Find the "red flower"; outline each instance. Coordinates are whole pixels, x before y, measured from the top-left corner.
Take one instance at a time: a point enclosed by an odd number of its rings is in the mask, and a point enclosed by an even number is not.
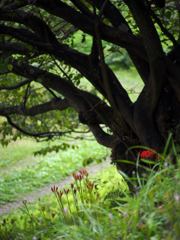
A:
[[[79,170],[80,174],[85,175],[87,174],[87,170],[83,168],[82,170]]]
[[[54,192],[56,191],[57,193],[58,187],[53,186],[52,188],[51,186],[51,191]]]
[[[27,200],[24,200],[22,202],[25,206],[27,202]]]
[[[44,213],[45,209],[45,206],[41,206],[41,209]]]
[[[140,153],[140,157],[144,159],[148,158],[149,157],[154,157],[155,154],[149,150],[145,151],[144,151]]]
[[[81,170],[78,171],[80,172],[78,173],[83,174],[83,171]]]
[[[11,219],[11,224],[12,224],[16,221],[14,219]]]
[[[80,181],[84,178],[83,177],[82,175],[79,175],[79,179]]]
[[[58,192],[57,190],[57,194],[60,199],[61,199],[61,197],[63,193],[63,190],[62,192],[60,191]]]
[[[76,172],[73,172],[72,175],[74,178],[75,180],[76,178]]]
[[[69,189],[65,190],[64,188],[64,193],[67,194],[69,193]]]

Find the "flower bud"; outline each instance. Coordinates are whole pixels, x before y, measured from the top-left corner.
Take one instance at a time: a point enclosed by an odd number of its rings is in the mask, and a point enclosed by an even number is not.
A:
[[[41,209],[44,213],[45,209],[45,206],[41,206]]]

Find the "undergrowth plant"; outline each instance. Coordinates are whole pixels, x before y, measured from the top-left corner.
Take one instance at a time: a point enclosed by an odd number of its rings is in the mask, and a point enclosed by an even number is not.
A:
[[[103,201],[103,194],[100,198],[100,193],[98,185],[94,180],[90,180],[86,169],[81,169],[78,173],[74,172],[73,173],[74,182],[71,183],[68,188],[64,188],[59,190],[56,186],[51,187],[52,192],[57,201],[56,203],[56,207],[52,206],[48,203],[46,206],[39,203],[35,211],[31,209],[28,205],[27,201],[23,200],[21,209],[22,213],[14,214],[12,218],[5,216],[2,217],[2,223],[0,227],[0,239],[33,239],[33,237],[36,239],[50,239],[46,236],[56,236],[59,232],[61,228],[66,229],[65,225],[69,225],[72,230],[71,236],[76,233],[73,233],[75,229],[79,229],[83,226],[89,226],[91,229],[91,224],[95,224],[97,220],[99,225],[104,218],[108,223],[112,217],[112,213],[108,209],[108,204]],[[118,176],[120,180],[123,178]],[[99,227],[97,225],[95,229]],[[118,180],[117,176],[115,179]],[[96,231],[94,230],[96,235]]]

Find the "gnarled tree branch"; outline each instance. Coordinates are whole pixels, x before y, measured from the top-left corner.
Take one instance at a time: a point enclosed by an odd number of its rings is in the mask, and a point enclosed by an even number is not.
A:
[[[9,107],[0,107],[0,115],[5,117],[12,114],[16,114],[26,116],[33,116],[54,110],[59,110],[61,111],[66,109],[70,106],[67,100],[68,99],[55,98],[50,101],[42,104],[41,104],[31,107],[24,107],[24,105],[21,105]]]

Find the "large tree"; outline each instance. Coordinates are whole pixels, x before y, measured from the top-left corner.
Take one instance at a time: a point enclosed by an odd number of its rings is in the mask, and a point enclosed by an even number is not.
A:
[[[1,143],[6,144],[12,134],[14,141],[18,136],[27,135],[34,137],[38,140],[46,140],[58,138],[65,135],[72,136],[91,131],[98,143],[112,149],[112,159],[130,159],[135,162],[137,157],[133,150],[129,151],[129,156],[125,155],[128,148],[137,145],[142,145],[160,151],[164,148],[169,133],[172,132],[174,141],[178,144],[178,126],[180,118],[180,47],[179,42],[180,20],[180,5],[178,0],[83,0],[1,0],[0,13],[0,69],[1,73],[0,82],[0,115],[6,119],[1,125]],[[103,46],[108,43],[112,46],[111,50],[121,48],[125,49],[130,57],[142,80],[144,86],[136,101],[132,102],[123,86],[106,62]],[[85,41],[86,36],[92,36],[90,52],[79,51],[78,46],[73,46],[73,40],[79,30],[83,32],[81,42]],[[133,166],[125,162],[120,164],[120,168],[127,173],[131,172]],[[87,80],[92,86],[83,87]]]

